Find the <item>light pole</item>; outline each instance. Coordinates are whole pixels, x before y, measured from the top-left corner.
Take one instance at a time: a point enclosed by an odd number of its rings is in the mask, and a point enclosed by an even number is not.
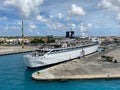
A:
[[[24,47],[24,32],[23,27],[24,23],[23,25],[23,19],[22,22],[22,32],[21,30],[22,36],[22,50]]]

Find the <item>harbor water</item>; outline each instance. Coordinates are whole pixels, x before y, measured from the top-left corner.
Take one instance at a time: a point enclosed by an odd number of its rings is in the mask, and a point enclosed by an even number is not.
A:
[[[21,54],[16,54],[10,55],[0,56],[0,90],[120,90],[120,80],[78,80],[63,82],[56,81],[50,82],[36,81],[31,79],[31,74],[36,71],[41,69],[27,69],[25,66],[23,61],[23,57],[24,53]]]

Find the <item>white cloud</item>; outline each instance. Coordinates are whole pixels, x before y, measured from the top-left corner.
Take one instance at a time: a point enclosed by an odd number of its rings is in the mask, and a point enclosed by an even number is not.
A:
[[[9,19],[5,16],[1,17],[0,16],[0,20],[5,20]]]
[[[120,13],[118,13],[115,18],[116,20],[120,20]]]
[[[72,4],[71,6],[71,10],[69,12],[70,16],[71,14],[74,15],[85,15],[86,13],[83,8],[76,5],[77,4]]]
[[[22,21],[18,21],[17,24],[20,26],[22,26]]]
[[[120,0],[105,0],[101,1],[98,5],[100,7],[108,10],[115,11],[119,12],[120,10]]]
[[[18,7],[16,8],[21,11],[19,12],[21,13],[23,17],[29,17],[29,16],[34,14],[37,15],[39,14],[39,7],[43,2],[43,0],[5,0],[3,3],[3,5],[8,6]]]
[[[53,21],[52,19],[48,19],[46,23],[45,21],[45,23],[49,29],[53,30],[64,29],[65,27],[66,26],[58,21]]]
[[[115,19],[120,20],[120,0],[102,0],[99,4],[98,2],[98,7],[105,9],[109,11],[112,11],[116,13],[116,15]]]
[[[69,24],[71,30],[75,30],[77,26],[75,25],[77,24],[71,23],[73,24]]]
[[[47,25],[49,29],[54,29],[55,30],[59,29],[63,27],[63,26],[64,25],[59,22],[51,22],[53,23],[48,23]]]
[[[86,32],[90,29],[88,28],[91,28],[93,27],[92,23],[80,23],[82,24],[78,25],[78,27],[81,31],[82,32]]]
[[[40,32],[36,31],[35,33],[38,35],[40,35]]]
[[[57,26],[58,29],[60,29],[64,28],[64,24],[63,24],[59,22],[58,22],[56,26]]]
[[[30,29],[36,29],[38,27],[33,23],[32,22],[29,26]]]
[[[36,18],[36,20],[43,22],[47,22],[48,20],[39,15],[37,15]]]
[[[111,7],[112,6],[111,2],[110,2],[106,0],[101,1],[103,2],[98,3],[98,5],[99,7],[107,9]]]
[[[62,13],[58,13],[58,18],[60,19],[64,18],[63,17]]]
[[[81,31],[86,31],[87,29],[87,27],[80,25],[80,27],[79,27]]]
[[[51,20],[53,17],[52,15],[49,16]]]
[[[93,24],[89,23],[86,25],[90,28],[93,26],[91,25]]]
[[[80,32],[81,30],[82,37],[87,37],[88,35],[88,28],[89,28],[85,23],[81,23],[79,26]]]

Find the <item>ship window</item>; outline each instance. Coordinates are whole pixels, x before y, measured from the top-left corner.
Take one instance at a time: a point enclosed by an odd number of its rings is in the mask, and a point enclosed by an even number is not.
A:
[[[59,53],[66,52],[73,50],[75,50],[80,48],[84,48],[95,45],[98,43],[93,43],[91,44],[80,46],[68,48],[64,48],[56,50],[52,50],[49,54],[55,54]]]
[[[59,52],[61,50],[54,50],[49,53],[53,54]]]

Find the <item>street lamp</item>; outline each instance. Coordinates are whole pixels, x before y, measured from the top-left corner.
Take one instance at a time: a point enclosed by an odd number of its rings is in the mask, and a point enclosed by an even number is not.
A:
[[[22,19],[22,32],[21,30],[22,36],[22,48],[24,48],[24,32],[23,27],[24,29],[23,25],[24,27],[23,21]]]

